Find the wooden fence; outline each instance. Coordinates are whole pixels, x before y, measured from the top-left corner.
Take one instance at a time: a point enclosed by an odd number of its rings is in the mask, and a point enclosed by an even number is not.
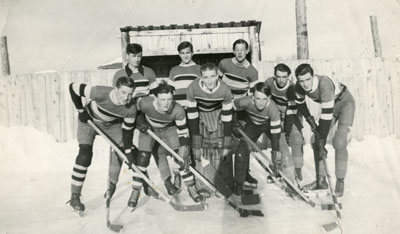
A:
[[[32,126],[41,131],[49,133],[61,142],[75,138],[77,125],[76,120],[77,114],[72,104],[68,90],[69,82],[81,82],[93,85],[110,85],[115,70],[95,70],[93,71],[71,71],[67,72],[21,75],[16,75],[0,77],[0,124],[5,126],[16,125]],[[360,139],[367,134],[382,136],[393,134],[400,138],[400,61],[391,59],[368,58],[354,59],[304,60],[279,61],[286,63],[293,71],[298,64],[305,62],[312,64],[316,74],[326,75],[337,79],[347,85],[356,100],[356,115],[352,132],[354,137]],[[273,75],[273,69],[278,61],[262,62],[257,65],[260,75],[260,80],[264,80],[268,77]],[[319,106],[307,100],[312,107],[311,113],[319,113]],[[306,123],[305,135],[308,139],[309,131]]]

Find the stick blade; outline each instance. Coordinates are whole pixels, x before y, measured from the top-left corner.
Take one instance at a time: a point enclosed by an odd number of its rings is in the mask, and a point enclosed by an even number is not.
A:
[[[109,221],[107,221],[107,227],[111,230],[115,232],[119,232],[123,229],[123,225],[115,224],[111,224],[111,222]]]
[[[119,232],[123,229],[123,225],[115,224],[111,224],[107,227],[114,232],[120,233]]]
[[[259,194],[254,194],[250,195],[242,195],[241,197],[241,201],[243,205],[252,205],[259,204],[260,202],[260,198]]]
[[[338,228],[339,228],[339,226],[337,222],[333,222],[326,224],[322,225],[323,230],[326,232],[330,232]]]
[[[169,202],[169,203],[175,210],[180,211],[202,211],[206,210],[208,206],[207,205],[206,203],[195,204],[191,205],[186,205],[175,203],[172,201]]]

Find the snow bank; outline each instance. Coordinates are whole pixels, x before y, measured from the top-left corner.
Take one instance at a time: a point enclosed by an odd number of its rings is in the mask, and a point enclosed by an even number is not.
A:
[[[0,126],[0,207],[0,233],[110,233],[105,224],[105,207],[102,195],[106,187],[108,160],[108,146],[103,139],[97,138],[94,148],[94,157],[86,180],[82,198],[88,210],[87,216],[82,218],[76,217],[65,203],[69,198],[71,172],[78,149],[76,140],[65,143],[58,143],[50,136],[32,128],[16,126],[7,128]],[[214,198],[209,201],[208,211],[181,213],[175,211],[164,202],[143,197],[139,201],[140,207],[132,214],[125,206],[130,193],[131,174],[129,170],[123,169],[114,199],[112,203],[111,216],[113,222],[124,224],[124,232],[149,233],[286,233],[321,233],[320,225],[334,221],[334,211],[320,211],[307,206],[304,202],[291,199],[275,186],[265,183],[265,173],[252,159],[251,163],[252,173],[259,181],[258,191],[261,195],[262,203],[258,207],[264,212],[265,217],[257,217],[241,218],[221,199]],[[400,141],[392,136],[383,138],[372,136],[366,136],[363,141],[353,141],[349,147],[349,169],[346,179],[345,196],[340,200],[345,208],[341,211],[343,218],[342,222],[345,232],[350,234],[381,233],[397,233],[400,228],[400,186],[398,178],[400,178]],[[304,182],[310,182],[314,176],[314,169],[310,145],[305,145]],[[164,189],[153,161],[149,168],[151,178],[160,188]],[[334,152],[332,147],[328,145],[328,162],[331,174],[334,174]],[[184,190],[180,196],[183,203],[191,203]]]

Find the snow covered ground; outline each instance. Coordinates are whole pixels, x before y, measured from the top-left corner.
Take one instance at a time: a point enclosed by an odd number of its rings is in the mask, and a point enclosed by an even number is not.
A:
[[[96,140],[93,160],[84,187],[82,199],[87,208],[87,215],[81,218],[71,212],[69,205],[65,205],[70,195],[70,180],[72,168],[77,151],[77,142],[73,141],[61,144],[56,142],[53,138],[32,128],[16,126],[7,128],[0,125],[0,234],[29,233],[113,233],[106,228],[105,207],[103,196],[106,187],[108,160],[108,146],[102,138]],[[265,172],[252,160],[252,174],[260,180],[258,192],[262,194],[262,204],[258,206],[266,216],[242,218],[222,200],[217,198],[210,199],[207,211],[201,212],[176,212],[164,202],[143,196],[140,200],[138,209],[133,212],[126,208],[126,203],[130,193],[131,172],[124,168],[112,203],[111,214],[112,223],[124,224],[124,233],[264,233],[305,233],[321,233],[320,225],[334,221],[335,211],[322,211],[312,208],[301,201],[291,199],[275,186],[265,183]],[[390,137],[380,139],[374,136],[366,136],[362,142],[353,141],[349,147],[350,159],[345,194],[341,201],[344,207],[341,211],[343,217],[342,222],[345,232],[350,234],[383,233],[400,233],[400,154],[400,140]],[[305,182],[311,181],[313,176],[313,165],[310,146],[305,146]],[[150,168],[150,177],[163,188],[153,161]],[[329,145],[328,161],[331,173],[334,173],[333,150]],[[180,195],[183,203],[190,203],[185,190]]]

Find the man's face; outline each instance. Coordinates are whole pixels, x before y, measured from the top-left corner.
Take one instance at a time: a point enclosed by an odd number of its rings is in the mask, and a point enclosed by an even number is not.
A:
[[[287,84],[289,76],[288,77],[288,72],[278,71],[280,70],[278,70],[275,75],[275,80],[277,84],[279,87],[283,87]]]
[[[170,109],[173,102],[173,97],[172,93],[160,93],[162,94],[158,94],[156,98],[157,100],[157,105],[158,109],[164,111],[164,112],[168,112]]]
[[[119,102],[119,103],[124,105],[130,102],[132,95],[134,91],[134,89],[129,87],[125,86],[122,85],[121,87],[117,88],[117,95],[116,95]]]
[[[255,92],[252,98],[253,98],[254,103],[256,108],[260,111],[264,109],[268,104],[270,101],[270,97],[269,97],[265,94],[261,92],[257,91],[255,91]]]
[[[313,84],[313,77],[310,73],[306,73],[306,74],[298,76],[297,79],[297,81],[302,88],[307,92],[311,91]]]
[[[133,54],[129,53],[128,56],[128,61],[129,65],[130,65],[136,68],[139,67],[142,59],[142,53]]]
[[[207,89],[212,90],[217,86],[217,82],[218,78],[217,71],[215,70],[206,70],[201,72],[201,80],[203,83],[207,88]]]
[[[189,47],[183,49],[179,52],[179,56],[184,64],[189,64],[192,60],[193,53]]]
[[[237,61],[241,63],[242,62],[246,59],[246,56],[248,53],[249,52],[248,49],[247,49],[245,44],[236,44],[235,48],[234,49],[234,54]]]

